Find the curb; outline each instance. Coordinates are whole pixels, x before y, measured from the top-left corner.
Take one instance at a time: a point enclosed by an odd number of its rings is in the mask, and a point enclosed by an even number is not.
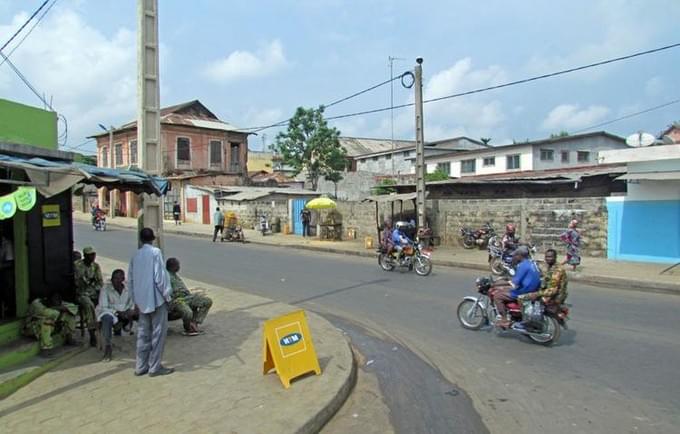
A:
[[[357,359],[349,340],[347,344],[352,357],[351,369],[343,384],[332,399],[313,417],[303,424],[304,425],[295,432],[300,434],[317,433],[325,426],[340,409],[348,399],[356,384],[357,380]],[[322,317],[322,315],[316,314]]]
[[[642,292],[649,292],[673,295],[680,295],[680,284],[667,283],[663,282],[652,282],[604,276],[600,276],[572,274],[568,276],[571,281],[589,284],[597,286],[615,286],[620,290],[628,290]],[[375,257],[375,253],[371,251],[359,251],[335,249],[334,248],[291,244],[271,243],[249,240],[245,243],[275,247],[296,249],[328,253],[341,254],[363,257]],[[483,271],[488,271],[488,267],[484,264],[471,263],[446,260],[435,260],[431,261],[434,265]],[[192,232],[179,230],[168,232],[173,234],[196,237],[197,236],[209,239],[213,236],[209,234]],[[126,229],[131,229],[130,227],[122,225],[117,225],[115,222],[108,225]]]

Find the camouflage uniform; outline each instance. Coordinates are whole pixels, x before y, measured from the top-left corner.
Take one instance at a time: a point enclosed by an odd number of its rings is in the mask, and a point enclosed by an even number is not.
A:
[[[172,289],[172,299],[169,304],[169,316],[182,317],[184,328],[186,331],[190,330],[190,323],[193,322],[200,324],[204,321],[212,304],[212,300],[208,297],[200,294],[192,294],[177,273],[169,272]]]
[[[67,307],[69,312],[62,312],[56,309],[50,308],[40,299],[36,299],[30,304],[24,326],[24,334],[28,336],[37,338],[39,342],[41,350],[48,350],[53,348],[54,344],[52,336],[55,330],[66,340],[70,338],[75,329],[75,315],[77,312],[77,306],[70,303],[62,303],[63,306]]]
[[[94,330],[96,327],[95,306],[99,297],[99,293],[103,285],[102,273],[99,264],[93,261],[89,266],[85,264],[84,259],[80,259],[74,263],[74,271],[76,291],[76,300],[81,309],[83,320],[86,323],[89,330]]]
[[[540,268],[542,279],[541,289],[535,294],[545,302],[551,301],[557,304],[562,304],[566,299],[568,294],[567,289],[568,280],[566,271],[563,266],[559,264],[555,264],[551,267],[544,263],[540,263]]]

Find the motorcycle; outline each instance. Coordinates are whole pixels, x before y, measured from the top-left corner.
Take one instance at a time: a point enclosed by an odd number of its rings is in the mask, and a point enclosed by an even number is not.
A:
[[[102,214],[97,214],[94,219],[94,224],[93,226],[95,231],[106,231],[106,217]]]
[[[561,333],[561,328],[567,329],[566,323],[570,309],[565,305],[557,305],[553,303],[544,304],[541,300],[521,302],[514,301],[507,304],[507,320],[511,321],[507,330],[528,337],[532,342],[546,346],[551,346],[559,340]],[[462,327],[469,330],[477,330],[488,324],[501,329],[507,329],[496,325],[499,317],[494,301],[493,279],[488,277],[481,277],[476,280],[476,284],[479,297],[467,296],[459,303],[457,310],[457,317]]]
[[[464,227],[460,229],[460,232],[463,248],[470,249],[477,246],[481,249],[487,246],[490,239],[495,236],[495,231],[487,221],[480,229],[474,230],[468,227]]]
[[[513,250],[505,250],[502,248],[502,244],[496,236],[490,238],[488,245],[488,260],[491,272],[496,276],[511,277],[515,275],[515,265],[513,262]],[[532,244],[521,244],[526,246],[529,250],[529,258],[532,259],[537,250]]]
[[[404,253],[400,256],[396,250],[384,247],[378,248],[378,265],[385,271],[391,271],[398,267],[403,268],[412,269],[420,276],[426,276],[430,274],[432,270],[431,253],[431,249],[425,249],[418,240],[414,244],[405,246],[402,251]]]
[[[262,214],[260,217],[259,224],[259,229],[262,235],[264,236],[269,233],[271,233],[271,231],[269,223],[266,214]]]
[[[231,242],[240,242],[245,243],[245,237],[241,226],[237,226],[233,227],[228,227],[224,229],[223,235],[221,239],[222,242],[226,241]]]

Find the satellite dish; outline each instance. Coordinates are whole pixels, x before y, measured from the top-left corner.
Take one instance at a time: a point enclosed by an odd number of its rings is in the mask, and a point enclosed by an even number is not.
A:
[[[648,133],[639,132],[626,137],[626,145],[633,147],[644,147],[649,146],[655,143],[656,139],[653,135]]]

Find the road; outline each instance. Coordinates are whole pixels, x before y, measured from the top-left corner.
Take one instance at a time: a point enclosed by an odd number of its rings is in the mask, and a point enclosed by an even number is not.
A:
[[[462,296],[474,294],[473,282],[478,272],[443,267],[435,268],[431,276],[424,278],[411,273],[382,272],[375,261],[364,258],[260,246],[212,243],[205,239],[170,235],[166,239],[166,256],[177,256],[182,262],[182,273],[189,278],[260,295],[345,319],[409,348],[438,371],[449,382],[469,395],[490,432],[607,433],[675,433],[680,423],[680,377],[677,373],[680,359],[680,315],[680,297],[571,284],[572,318],[558,345],[548,348],[531,344],[524,338],[492,331],[466,331],[460,327],[455,316],[455,309]],[[76,246],[94,245],[100,255],[127,261],[136,247],[132,231],[112,228],[111,232],[95,233],[86,225],[76,224]],[[393,372],[392,377],[380,381],[401,382],[399,375]],[[381,384],[383,392],[391,389]]]

